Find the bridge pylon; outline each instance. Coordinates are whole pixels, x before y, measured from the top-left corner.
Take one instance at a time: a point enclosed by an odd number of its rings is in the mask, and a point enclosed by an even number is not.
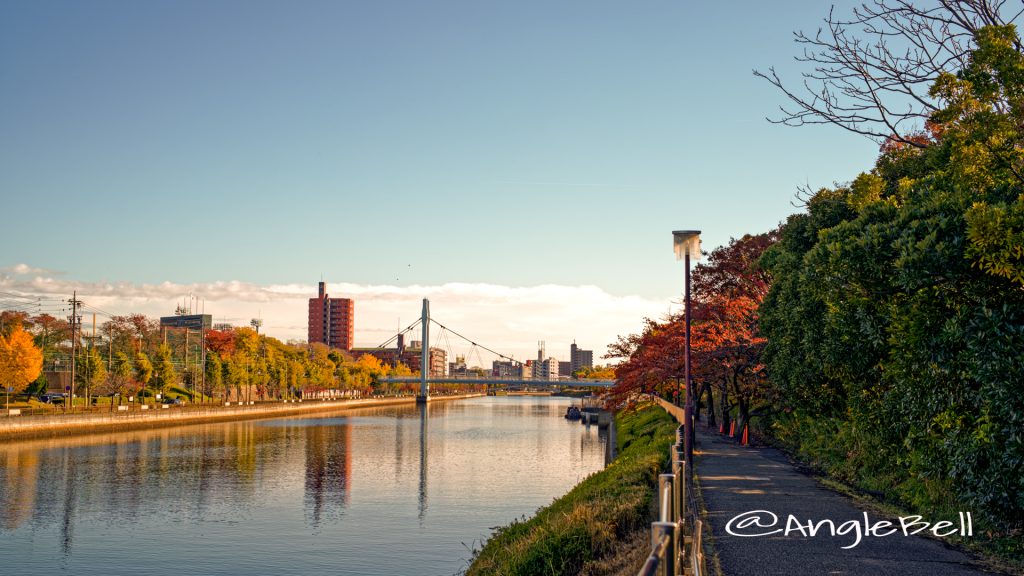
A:
[[[420,382],[421,386],[419,394],[417,396],[417,404],[426,404],[429,400],[429,386],[430,364],[429,338],[430,322],[429,300],[424,297],[423,302],[421,318],[422,339],[421,344],[421,358],[420,367],[421,377]]]

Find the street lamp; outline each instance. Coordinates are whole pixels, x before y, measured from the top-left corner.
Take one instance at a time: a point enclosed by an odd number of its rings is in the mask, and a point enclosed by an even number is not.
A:
[[[686,403],[684,413],[684,457],[688,471],[692,471],[692,460],[694,437],[694,398],[691,377],[690,346],[690,326],[691,314],[690,291],[690,259],[699,260],[701,255],[700,246],[700,230],[680,230],[673,231],[674,249],[677,261],[681,259],[685,261],[685,326],[684,352],[684,379],[686,390]]]

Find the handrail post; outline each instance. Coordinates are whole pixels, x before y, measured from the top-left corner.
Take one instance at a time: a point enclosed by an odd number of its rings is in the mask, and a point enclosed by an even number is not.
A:
[[[665,522],[678,522],[678,517],[676,514],[674,494],[675,494],[675,478],[673,474],[659,474],[658,494],[660,521]]]
[[[671,470],[675,478],[673,494],[675,518],[681,525],[685,523],[685,519],[684,508],[682,503],[683,485],[685,481],[684,469],[681,452],[677,449],[679,445],[674,445],[670,449],[672,464]]]
[[[659,562],[659,567],[664,566],[664,573],[668,576],[677,576],[678,556],[679,549],[676,524],[672,522],[656,522],[652,524],[652,547],[656,548],[667,536],[669,545],[665,547],[663,562]]]
[[[692,572],[694,576],[701,576],[704,571],[704,561],[702,547],[702,520],[697,520],[694,524],[694,532],[691,547],[690,561]]]
[[[680,463],[681,472],[680,491],[680,514],[684,521],[687,522],[691,512],[688,506],[688,489],[687,476],[688,468],[687,463],[684,461]]]

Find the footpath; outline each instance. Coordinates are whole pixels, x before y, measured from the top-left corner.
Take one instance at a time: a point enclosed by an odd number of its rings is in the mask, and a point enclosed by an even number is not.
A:
[[[950,576],[991,574],[964,554],[933,538],[903,535],[899,519],[860,509],[847,497],[822,487],[812,478],[797,471],[782,453],[776,449],[739,446],[728,438],[705,429],[698,423],[695,455],[697,482],[708,513],[713,543],[723,573],[728,576],[793,575],[851,575]],[[961,518],[923,518],[933,526],[940,521],[950,521],[952,526],[942,525],[940,532],[961,528]],[[890,528],[876,523],[890,521],[897,532],[882,537]],[[820,527],[812,537],[807,527],[809,521]],[[869,535],[866,525],[877,526],[876,535]],[[837,528],[834,533],[826,519]],[[923,524],[910,527],[911,532]]]

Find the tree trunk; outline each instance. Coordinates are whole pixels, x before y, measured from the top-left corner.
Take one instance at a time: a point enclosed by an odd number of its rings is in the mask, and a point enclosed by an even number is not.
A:
[[[741,441],[743,433],[743,428],[748,425],[750,419],[748,402],[741,397],[738,400],[738,411],[737,424],[734,438]]]
[[[730,424],[729,403],[728,387],[724,387],[721,389],[720,402],[720,407],[723,426],[725,431],[728,432]]]
[[[713,388],[708,382],[705,386],[707,394],[707,427],[714,429],[717,425],[714,404]]]

